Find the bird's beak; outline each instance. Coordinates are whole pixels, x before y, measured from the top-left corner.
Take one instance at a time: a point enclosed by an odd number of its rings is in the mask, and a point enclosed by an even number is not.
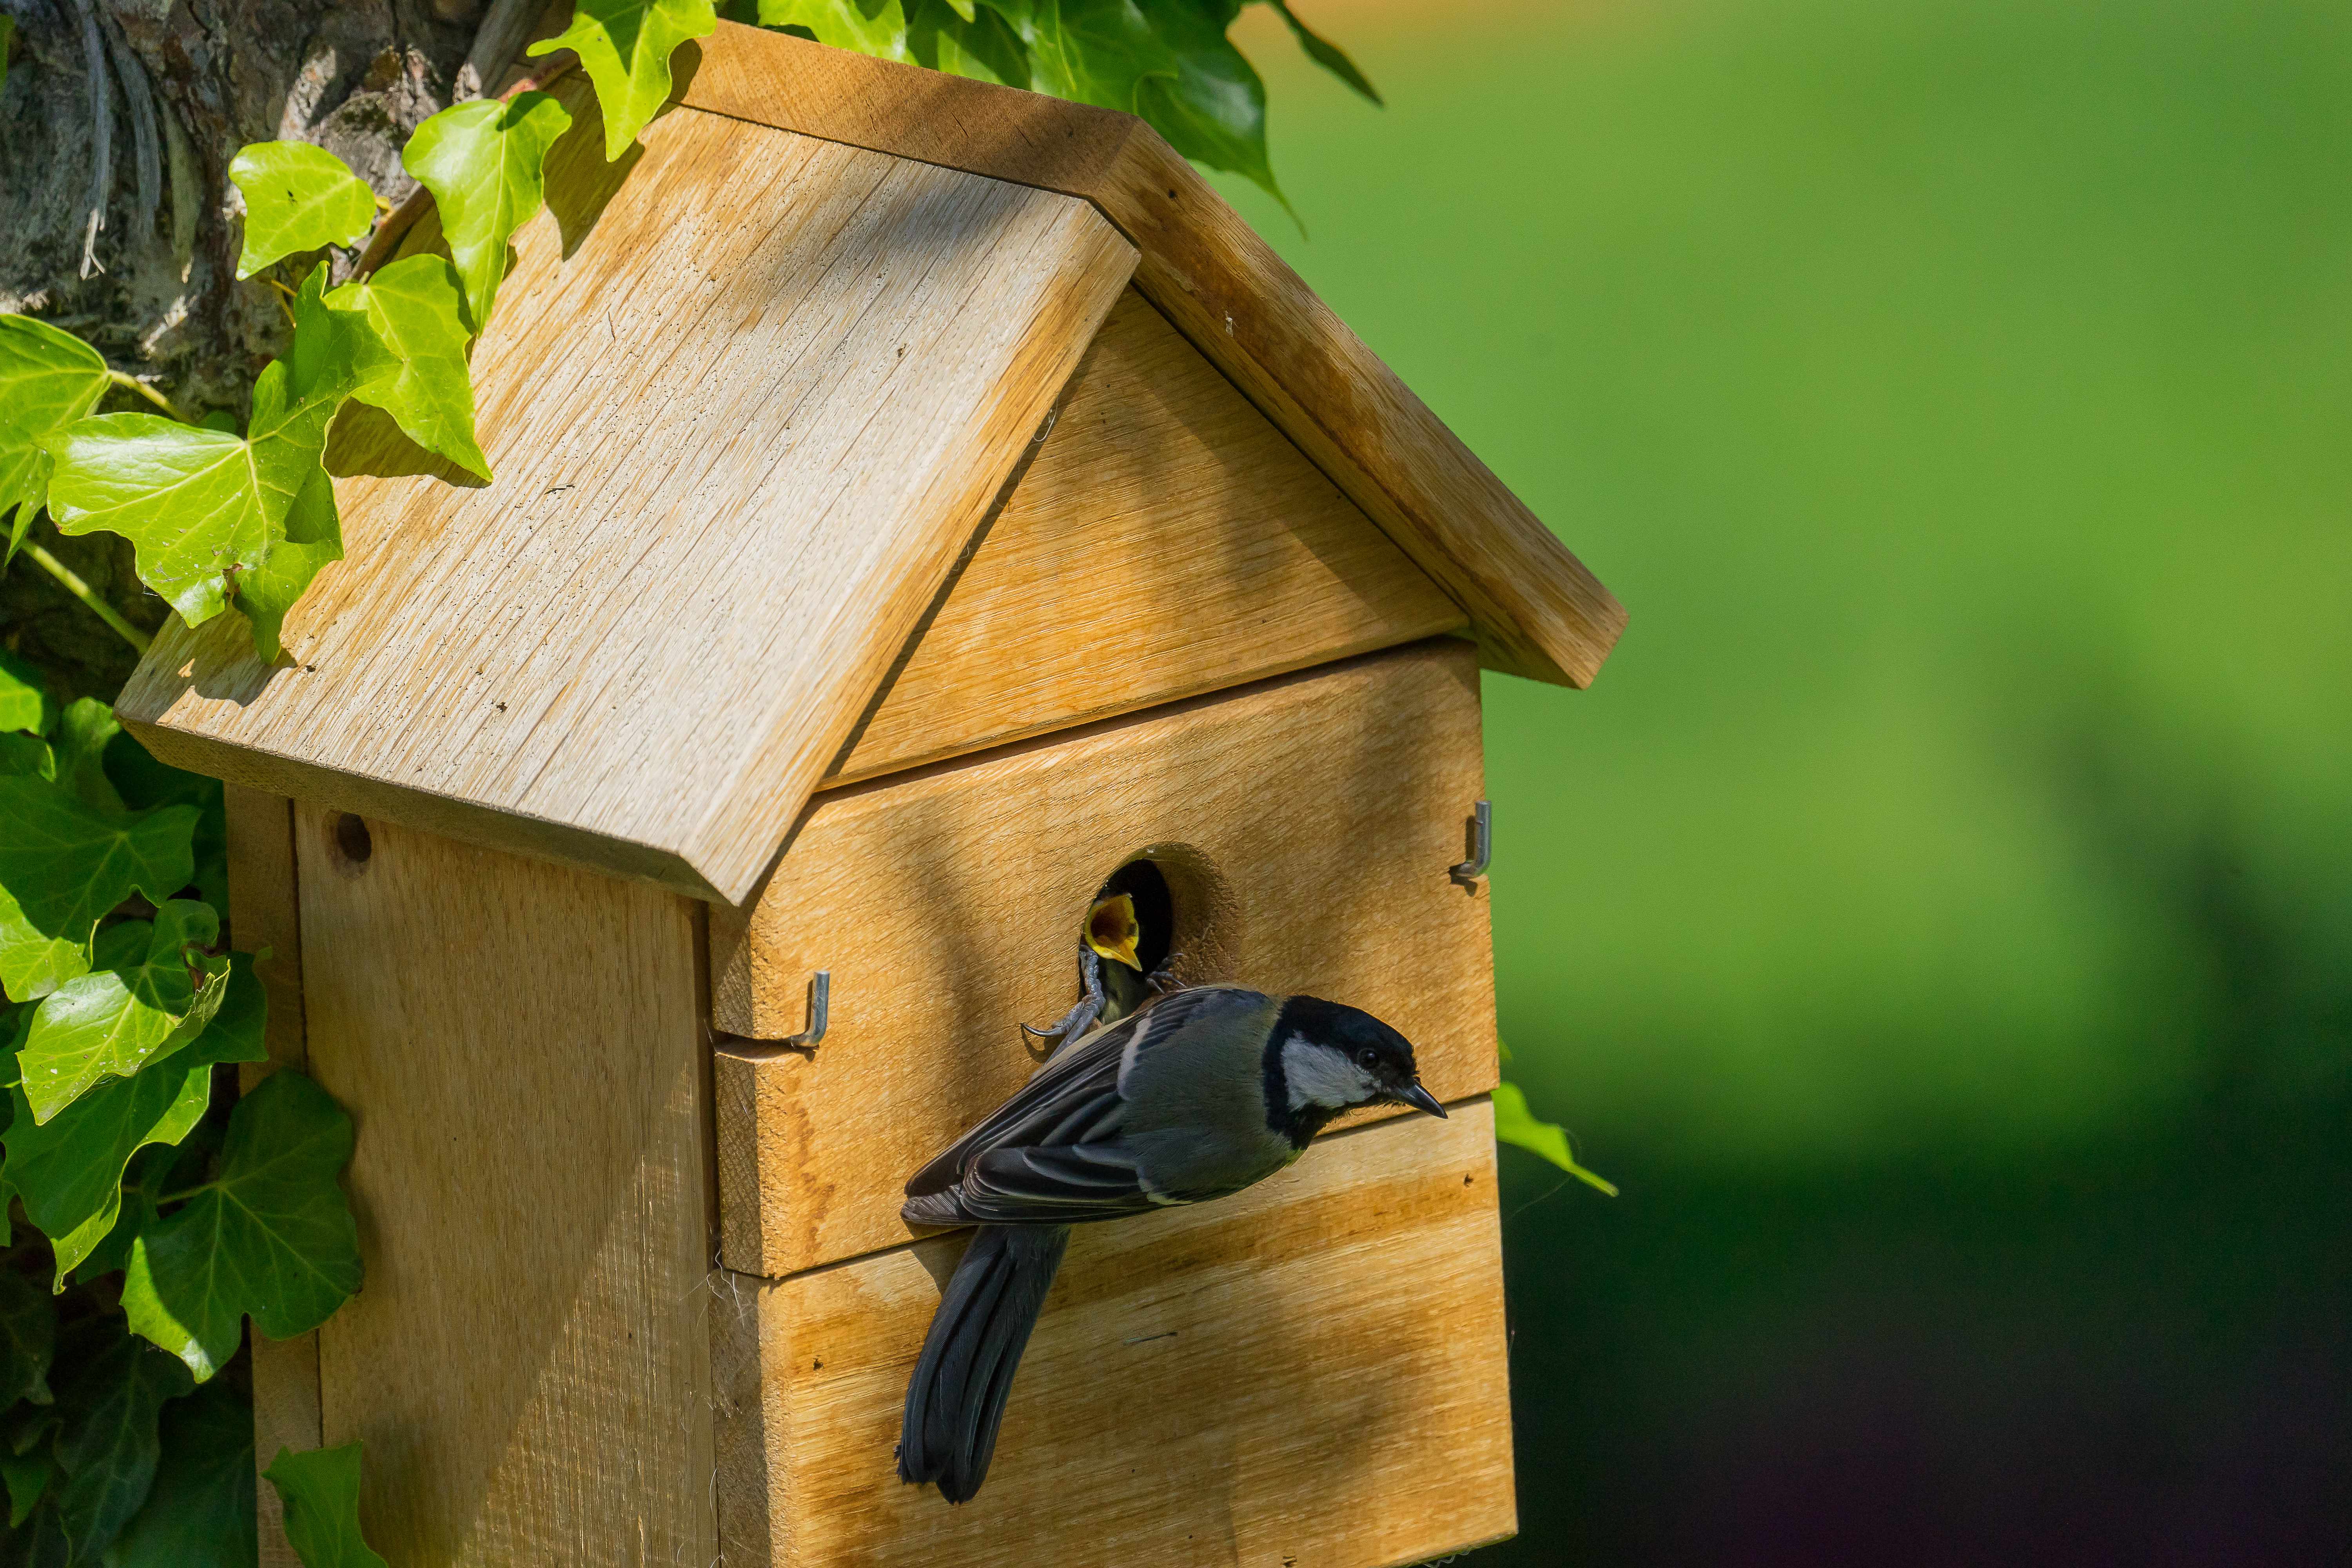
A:
[[[1419,1082],[1415,1081],[1406,1089],[1400,1092],[1394,1097],[1401,1102],[1441,1119],[1447,1119],[1448,1114],[1441,1103]]]

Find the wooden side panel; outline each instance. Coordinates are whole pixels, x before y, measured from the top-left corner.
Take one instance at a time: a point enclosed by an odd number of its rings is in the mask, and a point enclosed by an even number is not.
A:
[[[1156,132],[1134,118],[722,22],[679,76],[683,101],[701,109],[1084,197],[1097,205],[1141,252],[1134,283],[1470,615],[1492,664],[1517,674],[1587,686],[1624,627],[1625,610],[1577,559]]]
[[[1180,978],[1240,981],[1274,993],[1306,992],[1368,1007],[1413,1040],[1428,1086],[1444,1100],[1486,1092],[1497,1075],[1487,902],[1449,881],[1483,778],[1475,657],[1467,645],[1443,639],[918,774],[821,795],[749,917],[713,910],[714,1022],[722,1032],[775,1039],[803,1028],[811,973],[832,973],[830,1032],[814,1051],[735,1049],[718,1064],[723,1255],[731,1268],[776,1276],[905,1240],[898,1212],[907,1174],[1021,1086],[1038,1060],[1016,1025],[1052,1023],[1076,996],[1076,931],[1095,890],[1121,862],[1149,848],[1174,890]]]
[[[284,626],[290,661],[265,667],[237,616],[162,634],[120,701],[126,723],[159,755],[180,765],[459,837],[733,900],[748,894],[1016,465],[1131,272],[1134,250],[1084,201],[683,109],[662,116],[620,164],[607,164],[587,82],[575,73],[558,86],[578,120],[550,158],[550,210],[517,234],[518,262],[474,359],[478,427],[497,479],[487,485],[425,458],[379,416],[346,412],[331,449],[348,558],[327,568]]]
[[[1465,616],[1140,295],[1130,289],[1113,310],[1066,393],[1052,430],[827,782],[851,781],[1466,626]]]
[[[467,847],[375,821],[364,861],[342,852],[333,813],[304,804],[297,808],[312,1071],[356,1118],[357,1149],[349,1177],[368,1272],[362,1293],[320,1330],[324,1441],[367,1443],[362,1518],[371,1542],[394,1563],[446,1565],[709,1563],[715,1553],[705,1105],[694,906],[674,894]]]
[[[1492,1114],[1484,1100],[1459,1105],[1443,1124],[1419,1116],[1325,1138],[1290,1170],[1222,1203],[1078,1228],[1014,1384],[990,1476],[975,1500],[958,1508],[898,1480],[893,1456],[907,1379],[963,1236],[950,1236],[778,1282],[755,1282],[761,1360],[760,1396],[730,1412],[730,1424],[753,1425],[766,1464],[764,1498],[730,1500],[746,1513],[764,1500],[773,1563],[796,1568],[1024,1568],[1038,1563],[1116,1563],[1121,1568],[1389,1568],[1494,1541],[1516,1530]],[[758,1540],[757,1519],[741,1523],[736,1539]]]
[[[290,800],[230,784],[225,791],[232,944],[237,951],[268,954],[256,962],[268,1000],[266,1041],[269,1059],[240,1068],[241,1087],[248,1091],[279,1066],[307,1071],[299,893]],[[320,1447],[321,1426],[317,1334],[275,1342],[255,1329],[250,1332],[257,1471],[268,1468],[281,1446],[299,1451]],[[260,1568],[301,1568],[284,1531],[282,1504],[274,1488],[263,1481],[257,1489]]]

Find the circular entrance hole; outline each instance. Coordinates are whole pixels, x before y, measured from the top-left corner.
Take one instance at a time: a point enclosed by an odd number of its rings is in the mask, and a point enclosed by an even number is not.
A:
[[[1117,866],[1099,887],[1080,921],[1104,900],[1125,893],[1132,901],[1137,927],[1137,952],[1142,975],[1165,973],[1177,985],[1193,985],[1229,978],[1240,935],[1239,908],[1227,879],[1202,849],[1181,842],[1149,845]]]
[[[372,837],[364,819],[354,814],[345,813],[339,816],[333,827],[333,838],[339,857],[352,866],[364,865],[373,853]]]

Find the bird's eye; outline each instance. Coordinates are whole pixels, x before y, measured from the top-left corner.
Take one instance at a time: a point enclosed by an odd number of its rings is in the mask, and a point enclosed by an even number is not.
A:
[[[1370,1069],[1375,1067],[1379,1059],[1378,1052],[1370,1047],[1359,1050],[1356,1056],[1357,1064],[1363,1068]]]

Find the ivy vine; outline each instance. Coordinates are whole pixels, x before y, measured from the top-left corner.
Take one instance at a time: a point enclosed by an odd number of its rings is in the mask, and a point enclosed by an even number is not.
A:
[[[239,1097],[235,1067],[263,1061],[267,999],[246,954],[229,952],[221,786],[158,763],[96,700],[58,705],[28,665],[0,654],[0,1021],[7,1105],[0,1150],[0,1476],[7,1493],[6,1561],[132,1568],[243,1568],[256,1560],[250,1396],[233,1363],[247,1326],[279,1340],[315,1329],[362,1285],[355,1226],[338,1181],[352,1150],[352,1121],[315,1082],[283,1068]],[[348,402],[378,407],[415,444],[486,479],[467,358],[495,310],[511,236],[541,208],[544,160],[572,120],[557,98],[527,82],[506,97],[456,104],[417,126],[402,163],[436,202],[445,245],[331,285],[327,260],[297,270],[294,259],[363,246],[389,207],[331,153],[298,142],[247,146],[229,167],[247,210],[238,278],[262,278],[283,297],[288,349],[256,379],[244,427],[224,411],[194,418],[69,334],[29,316],[0,315],[0,511],[8,559],[24,552],[142,650],[146,640],[26,534],[44,509],[62,533],[111,531],[133,545],[138,576],[189,626],[239,614],[264,659],[278,658],[283,618],[342,545],[333,487],[321,460],[331,425]],[[1266,153],[1264,84],[1226,36],[1244,0],[727,0],[724,16],[864,52],[1140,114],[1184,154],[1278,192]],[[621,158],[670,96],[673,51],[716,26],[714,0],[579,0],[569,28],[530,52],[575,54],[600,100],[607,159]],[[307,1564],[383,1563],[358,1532],[359,1447],[277,1457],[263,1475],[282,1494],[289,1542]],[[1375,103],[1379,97],[1349,59],[1276,0],[1307,55]],[[1535,1122],[1514,1090],[1508,1136],[1575,1170],[1558,1131]]]

